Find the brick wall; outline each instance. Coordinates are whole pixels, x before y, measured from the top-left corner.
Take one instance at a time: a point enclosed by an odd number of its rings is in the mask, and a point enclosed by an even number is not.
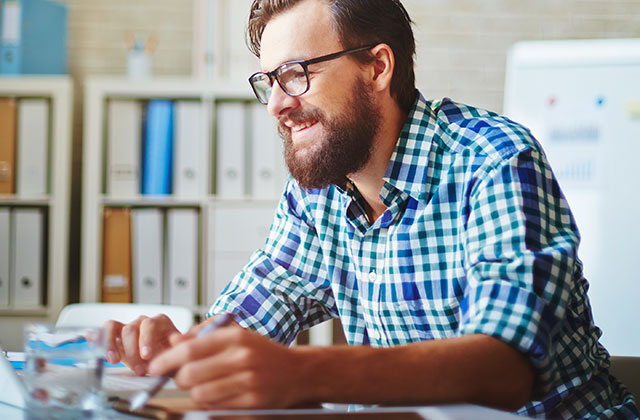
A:
[[[640,0],[539,0],[529,1],[507,0],[404,0],[405,6],[416,23],[417,57],[417,78],[419,86],[427,97],[449,96],[460,101],[498,111],[502,110],[504,75],[507,51],[513,43],[522,40],[640,37]]]

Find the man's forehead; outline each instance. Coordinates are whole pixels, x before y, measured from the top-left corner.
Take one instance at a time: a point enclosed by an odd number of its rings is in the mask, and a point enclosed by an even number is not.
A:
[[[321,0],[305,0],[290,9],[273,17],[266,25],[261,39],[260,64],[263,71],[271,71],[283,63],[288,61],[306,59],[334,52],[338,50],[340,46],[339,38],[332,25],[329,9],[326,3]]]

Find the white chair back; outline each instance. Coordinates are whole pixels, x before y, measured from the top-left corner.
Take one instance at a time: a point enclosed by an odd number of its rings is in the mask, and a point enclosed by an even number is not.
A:
[[[65,306],[58,317],[56,322],[56,326],[84,326],[89,327],[102,326],[107,320],[115,320],[124,323],[130,322],[142,315],[152,317],[159,314],[165,314],[170,318],[178,330],[183,333],[189,330],[194,323],[194,315],[191,309],[185,307],[173,305],[151,304],[102,303],[79,303]]]

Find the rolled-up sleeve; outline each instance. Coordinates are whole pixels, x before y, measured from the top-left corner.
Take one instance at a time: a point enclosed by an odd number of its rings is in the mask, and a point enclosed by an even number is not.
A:
[[[486,172],[486,176],[479,181],[470,195],[468,206],[469,210],[464,231],[465,263],[468,282],[461,308],[461,334],[483,333],[503,340],[528,356],[537,372],[534,394],[540,396],[546,394],[556,378],[553,337],[564,321],[570,296],[575,284],[573,277],[580,265],[576,256],[579,239],[576,226],[567,204],[543,154],[534,148],[519,151]]]
[[[303,192],[290,180],[279,203],[264,249],[255,251],[248,263],[231,281],[209,310],[208,315],[224,312],[236,313],[238,322],[245,327],[253,329],[282,343],[291,343],[300,331],[336,316],[335,305],[318,238],[307,211]]]

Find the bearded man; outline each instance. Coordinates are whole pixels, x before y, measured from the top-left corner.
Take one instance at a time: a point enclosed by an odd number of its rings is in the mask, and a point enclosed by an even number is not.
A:
[[[577,259],[578,233],[573,217],[541,149],[527,129],[497,114],[444,99],[428,102],[415,87],[413,61],[415,46],[409,15],[398,0],[253,0],[248,31],[252,51],[259,56],[262,70],[249,78],[258,99],[278,121],[290,175],[264,248],[256,253],[212,306],[209,315],[233,313],[236,322],[202,338],[191,332],[181,337],[165,318],[141,318],[128,325],[109,323],[109,361],[123,361],[140,373],[165,374],[176,370],[175,383],[190,390],[192,398],[203,405],[220,408],[287,407],[313,402],[413,405],[466,402],[508,409],[526,415],[572,418],[592,416],[631,418],[639,416],[632,397],[609,372],[609,355],[598,341],[600,330],[593,324],[581,262]],[[300,331],[332,318],[340,318],[349,347],[288,346]]]

